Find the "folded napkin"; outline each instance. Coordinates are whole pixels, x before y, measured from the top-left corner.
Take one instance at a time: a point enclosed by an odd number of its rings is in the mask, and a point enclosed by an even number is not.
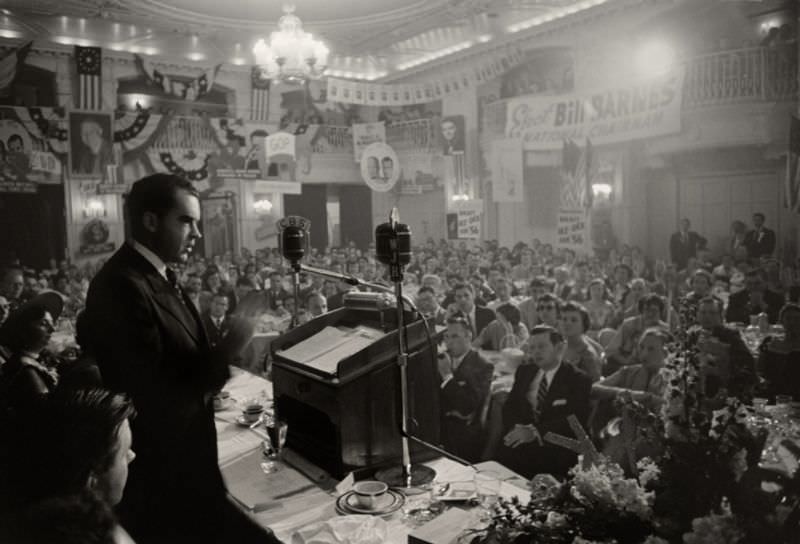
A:
[[[377,517],[362,515],[352,515],[348,516],[340,516],[326,521],[313,524],[298,530],[292,537],[292,544],[381,544],[386,540],[387,532],[387,525],[385,521]]]

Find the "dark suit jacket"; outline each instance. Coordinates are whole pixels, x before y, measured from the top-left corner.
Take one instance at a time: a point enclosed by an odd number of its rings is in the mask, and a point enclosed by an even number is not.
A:
[[[138,458],[130,466],[129,477],[119,512],[123,525],[138,543],[157,542],[218,542],[230,527],[224,518],[232,516],[218,464],[216,433],[211,395],[222,387],[229,376],[228,363],[224,356],[212,350],[195,306],[182,303],[179,293],[131,245],[125,244],[107,262],[91,283],[86,302],[86,350],[96,358],[106,387],[130,395],[138,414],[131,422],[133,446]]]
[[[211,347],[215,347],[219,342],[227,333],[230,324],[227,316],[224,317],[220,327],[217,327],[210,315],[210,313],[206,311],[201,314],[201,320],[205,330]]]
[[[537,423],[534,417],[533,408],[527,398],[529,389],[539,370],[538,366],[531,364],[525,364],[518,367],[512,389],[503,407],[503,437],[517,424],[525,425],[533,424],[543,438],[548,431],[574,438],[567,420],[568,415],[574,414],[585,428],[590,412],[590,401],[591,379],[586,374],[570,365],[562,362],[550,385]],[[534,442],[511,448],[501,444],[498,453],[498,460],[512,470],[528,478],[540,473],[550,473],[557,477],[564,476],[577,460],[577,455],[560,447],[545,442],[543,446]]]
[[[496,319],[495,312],[488,308],[481,306],[475,305],[475,321],[476,335],[479,335],[484,328],[490,323]]]
[[[687,239],[684,243],[680,232],[673,233],[670,239],[670,253],[671,261],[677,266],[678,270],[686,268],[689,258],[696,257],[696,250],[706,245],[706,239],[701,236],[697,233],[693,231],[689,231],[687,235]]]
[[[770,229],[762,227],[760,235],[757,231],[751,230],[745,235],[744,244],[748,251],[749,258],[759,258],[763,256],[771,256],[775,250],[776,240],[776,236],[774,231]]]
[[[455,371],[453,376],[441,390],[441,398],[443,441],[445,449],[471,462],[477,462],[482,446],[481,440],[482,429],[480,420],[485,402],[489,395],[493,370],[493,366],[474,350],[470,350]]]
[[[749,294],[747,290],[743,290],[731,295],[729,301],[725,316],[727,322],[739,322],[749,324],[749,316],[762,311],[766,311],[770,323],[777,323],[780,310],[784,303],[784,297],[777,293],[767,290],[764,294],[763,298],[767,306],[766,310],[752,308],[749,303]]]

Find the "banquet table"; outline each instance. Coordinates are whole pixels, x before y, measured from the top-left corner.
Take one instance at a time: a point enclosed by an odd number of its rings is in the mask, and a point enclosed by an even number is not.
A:
[[[231,497],[246,508],[256,505],[257,513],[250,513],[258,523],[273,530],[283,542],[291,542],[296,531],[313,523],[336,518],[335,499],[345,488],[330,479],[313,480],[291,465],[302,466],[304,461],[288,450],[285,457],[290,463],[279,462],[279,471],[265,475],[261,469],[263,440],[267,437],[261,425],[251,429],[235,422],[244,404],[258,398],[271,410],[272,384],[267,380],[238,368],[232,368],[232,376],[224,389],[230,393],[230,399],[223,409],[216,412],[216,425],[218,436],[219,463]],[[500,480],[499,495],[503,497],[517,496],[524,501],[528,496],[526,481],[495,462],[489,462],[471,466],[464,466],[443,457],[426,463],[437,472],[436,483],[473,481],[476,470],[490,470],[497,474]],[[387,542],[397,544],[405,543],[414,526],[403,514],[402,509],[383,518],[389,528]]]

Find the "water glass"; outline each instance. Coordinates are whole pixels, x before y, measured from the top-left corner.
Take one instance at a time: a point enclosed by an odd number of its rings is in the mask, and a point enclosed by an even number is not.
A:
[[[765,413],[768,400],[767,398],[758,397],[754,397],[752,401],[753,407],[756,413],[762,414]]]
[[[474,479],[478,501],[488,514],[493,506],[498,502],[501,484],[500,476],[497,472],[489,470],[477,470],[474,476]]]
[[[263,454],[269,460],[261,462],[260,467],[265,474],[270,474],[280,470],[279,460],[281,452],[285,444],[286,438],[288,431],[288,424],[274,417],[267,415],[263,418],[267,435],[267,439],[263,441]]]

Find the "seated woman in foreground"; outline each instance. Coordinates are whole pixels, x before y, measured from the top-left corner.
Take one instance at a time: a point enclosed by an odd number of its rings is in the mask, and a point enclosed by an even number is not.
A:
[[[613,401],[620,397],[628,397],[642,404],[650,411],[656,413],[660,410],[667,381],[662,372],[667,354],[666,346],[671,340],[671,336],[662,327],[651,327],[643,332],[638,345],[638,359],[641,363],[622,367],[613,374],[594,384],[591,392],[592,398],[601,401]],[[603,433],[607,438],[603,451],[608,456],[627,470],[635,468],[635,461],[651,453],[646,443],[634,440],[630,452],[626,441],[630,436],[636,436],[636,429],[625,428],[629,423],[623,419],[617,418],[607,425]]]

